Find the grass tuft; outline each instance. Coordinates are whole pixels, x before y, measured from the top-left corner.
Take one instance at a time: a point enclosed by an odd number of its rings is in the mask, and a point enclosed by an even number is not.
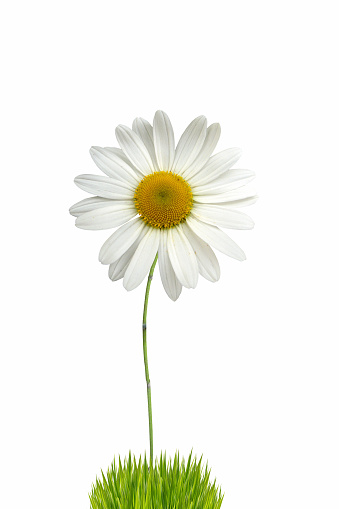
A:
[[[90,494],[91,509],[220,509],[222,502],[223,496],[215,481],[211,485],[210,478],[210,471],[207,466],[202,467],[202,456],[198,462],[191,452],[186,464],[184,460],[180,461],[178,452],[172,460],[166,461],[166,453],[161,454],[159,462],[156,458],[154,467],[149,466],[145,455],[143,462],[140,456],[138,462],[130,453],[123,465],[119,456],[117,464],[114,460],[106,475],[102,471],[102,479],[97,479]]]

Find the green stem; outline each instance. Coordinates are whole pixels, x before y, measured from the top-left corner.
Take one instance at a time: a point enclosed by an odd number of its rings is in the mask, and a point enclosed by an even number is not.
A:
[[[147,354],[147,337],[146,332],[147,324],[146,326],[147,310],[148,302],[150,287],[156,263],[157,263],[158,254],[157,254],[151,267],[148,278],[145,295],[143,315],[142,331],[143,333],[143,348],[145,371],[145,375],[147,387],[148,410],[149,424],[149,429],[150,451],[150,465],[153,465],[153,435],[152,416],[151,393],[151,387],[149,374]]]

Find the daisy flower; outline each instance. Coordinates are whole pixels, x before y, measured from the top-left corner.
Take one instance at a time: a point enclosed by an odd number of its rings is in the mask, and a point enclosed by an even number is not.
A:
[[[241,156],[239,148],[231,148],[212,155],[220,136],[220,125],[215,123],[207,127],[207,119],[201,115],[190,123],[175,146],[173,129],[168,116],[162,111],[156,111],[153,125],[141,118],[136,118],[131,129],[123,125],[116,127],[116,138],[121,148],[111,148],[91,147],[90,153],[96,165],[105,175],[80,175],[74,179],[77,186],[94,196],[81,201],[70,207],[70,213],[77,217],[76,226],[83,229],[94,230],[117,228],[102,246],[99,256],[101,263],[109,265],[109,276],[113,282],[123,278],[123,285],[128,290],[133,290],[144,280],[157,254],[162,283],[167,294],[173,301],[179,297],[182,287],[196,288],[199,274],[210,281],[215,282],[220,278],[220,267],[212,247],[237,260],[245,260],[245,255],[241,248],[219,227],[229,229],[251,229],[254,225],[252,218],[237,209],[256,202],[255,193],[246,185],[255,177],[252,171],[240,169],[231,169]]]

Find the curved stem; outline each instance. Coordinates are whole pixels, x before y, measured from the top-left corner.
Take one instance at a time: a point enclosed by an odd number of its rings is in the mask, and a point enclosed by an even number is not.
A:
[[[150,452],[150,465],[154,464],[153,463],[153,435],[152,416],[151,393],[151,387],[149,374],[147,354],[147,337],[146,332],[147,326],[146,322],[148,302],[150,287],[156,263],[157,263],[158,254],[157,254],[151,267],[148,278],[145,295],[143,315],[142,331],[143,333],[143,348],[145,371],[145,375],[147,387],[148,410],[149,424],[149,430]]]

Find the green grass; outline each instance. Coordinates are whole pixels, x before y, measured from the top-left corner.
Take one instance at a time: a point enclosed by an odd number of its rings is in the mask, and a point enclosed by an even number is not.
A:
[[[220,509],[222,502],[223,496],[215,481],[211,485],[210,478],[210,470],[206,467],[202,468],[202,458],[197,462],[196,458],[192,459],[192,451],[185,465],[185,460],[179,461],[179,452],[175,456],[173,461],[166,461],[166,454],[161,454],[160,459],[155,461],[154,467],[149,467],[146,458],[142,461],[141,457],[137,460],[129,454],[122,465],[120,457],[116,465],[114,460],[106,475],[102,474],[102,480],[97,479],[90,495],[91,509]]]

